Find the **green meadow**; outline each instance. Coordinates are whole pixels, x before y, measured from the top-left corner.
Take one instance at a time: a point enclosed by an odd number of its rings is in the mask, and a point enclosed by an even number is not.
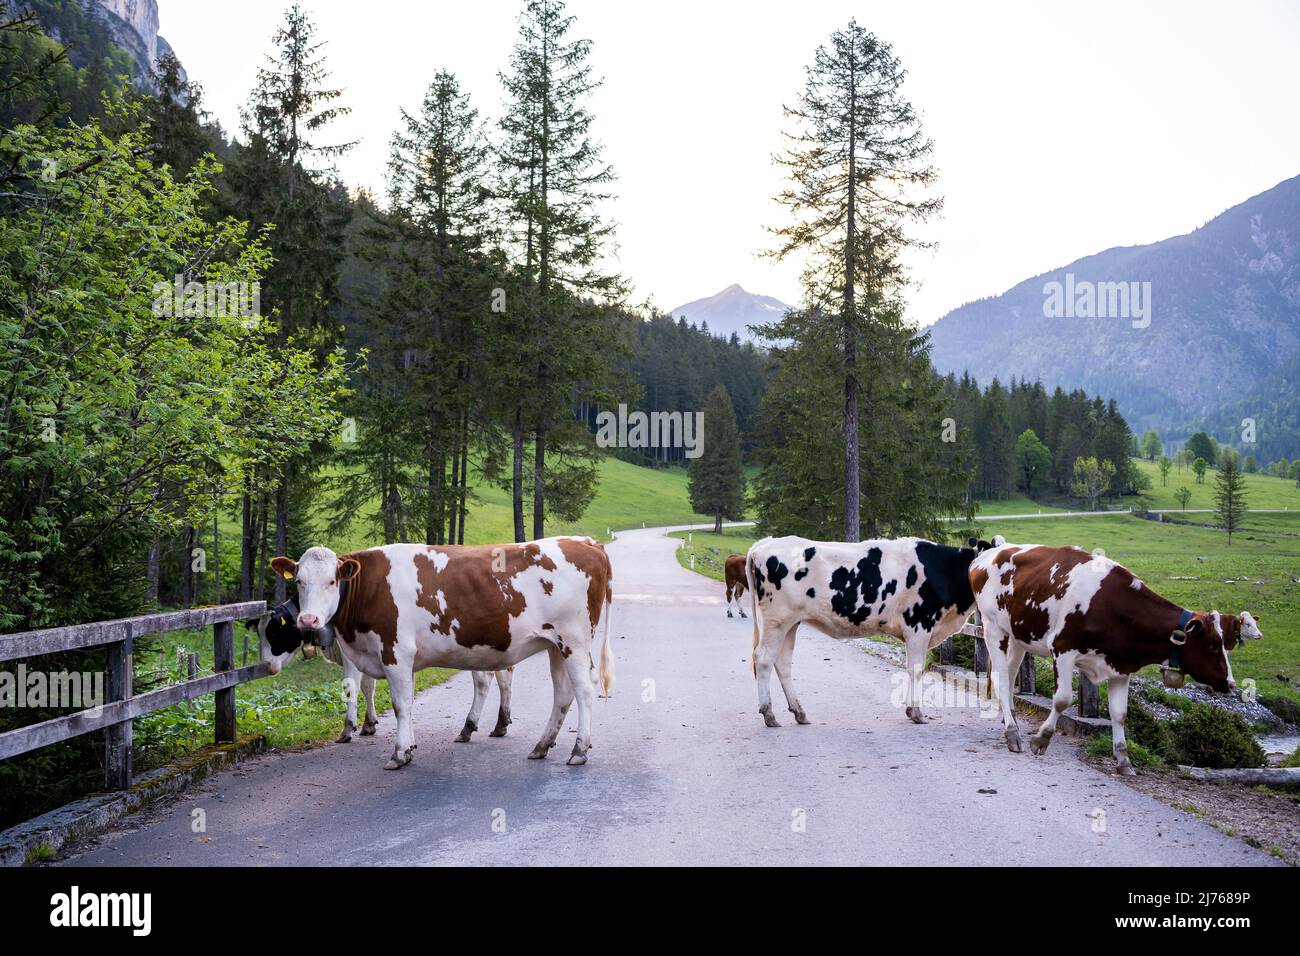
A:
[[[1152,462],[1141,460],[1135,463],[1151,480],[1151,488],[1145,493],[1149,508],[1160,510],[1178,510],[1182,507],[1175,495],[1180,487],[1187,487],[1192,493],[1187,509],[1214,509],[1215,469],[1207,469],[1203,484],[1197,484],[1195,475],[1190,468],[1171,468],[1166,482],[1162,484],[1158,466]],[[1300,490],[1295,481],[1259,474],[1243,474],[1247,503],[1250,508],[1300,511]],[[1134,503],[1125,498],[1125,504]]]

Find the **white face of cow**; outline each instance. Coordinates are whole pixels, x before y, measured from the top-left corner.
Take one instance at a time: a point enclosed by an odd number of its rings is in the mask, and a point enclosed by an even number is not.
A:
[[[1239,636],[1241,640],[1255,640],[1262,639],[1262,633],[1259,628],[1258,623],[1258,619],[1249,612],[1243,612],[1239,615],[1240,627],[1240,632]]]
[[[314,547],[307,550],[297,563],[282,557],[275,558],[271,563],[276,572],[296,581],[298,593],[297,602],[299,611],[296,623],[300,630],[309,633],[319,631],[334,618],[339,606],[341,580],[354,574],[359,566],[355,560],[342,561],[331,549],[324,547]]]

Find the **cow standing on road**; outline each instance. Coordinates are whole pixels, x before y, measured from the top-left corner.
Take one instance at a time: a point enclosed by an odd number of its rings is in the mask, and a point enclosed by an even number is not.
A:
[[[1133,775],[1125,734],[1130,675],[1143,667],[1163,663],[1167,682],[1179,687],[1184,673],[1223,694],[1235,688],[1228,653],[1242,641],[1261,638],[1256,616],[1245,612],[1235,617],[1214,612],[1192,612],[1158,595],[1127,569],[1108,558],[1076,548],[1033,545],[1004,545],[982,553],[970,566],[970,582],[982,620],[990,670],[1001,704],[1005,739],[1011,752],[1021,752],[1020,736],[1012,708],[1011,675],[1017,673],[1025,652],[1052,658],[1057,682],[1052,711],[1030,740],[1031,752],[1038,756],[1046,751],[1060,715],[1071,703],[1074,668],[1096,683],[1107,681],[1113,752],[1119,774]]]
[[[298,628],[308,635],[333,627],[343,653],[363,675],[387,678],[397,720],[397,743],[385,769],[398,769],[411,761],[415,745],[411,722],[415,671],[430,667],[448,667],[477,671],[502,671],[543,650],[548,653],[554,692],[552,716],[529,758],[542,759],[553,745],[575,695],[578,707],[578,733],[569,764],[584,764],[591,744],[591,720],[597,680],[607,697],[612,692],[614,675],[609,633],[612,571],[603,546],[590,538],[560,537],[519,544],[474,547],[396,544],[339,555],[325,547],[310,548],[299,561],[276,556],[272,568],[297,580],[299,598]],[[605,616],[605,637],[597,664],[593,655],[602,608]],[[476,703],[481,704],[476,680]]]
[[[375,734],[378,720],[374,702],[376,678],[361,673],[335,642],[320,648],[321,656],[342,667],[346,706],[344,727],[336,743],[350,743],[354,732],[367,737]],[[255,622],[260,638],[262,660],[268,663],[272,675],[278,674],[301,645],[304,637],[296,625],[296,605],[290,603],[264,614]],[[492,681],[493,673],[472,671],[474,696],[466,722],[455,742],[468,742],[475,729]],[[504,737],[511,721],[510,704],[513,668],[495,672],[500,698],[497,724],[488,736]],[[358,731],[358,694],[365,699],[365,718]],[[291,617],[286,616],[289,607],[294,608]]]
[[[758,685],[759,711],[768,727],[780,726],[771,711],[770,672],[775,667],[790,710],[801,725],[809,722],[796,694],[792,674],[792,660],[798,624],[806,622],[831,637],[845,639],[885,633],[905,642],[909,680],[906,713],[915,723],[923,723],[921,682],[927,650],[941,643],[962,627],[974,604],[967,572],[978,551],[973,548],[954,548],[915,538],[844,543],[812,541],[797,537],[765,538],[750,548],[745,562],[754,618],[752,666]]]
[[[727,618],[733,618],[731,607],[733,599],[741,619],[746,617],[740,600],[746,588],[745,555],[741,554],[731,554],[725,561],[724,572],[727,606]]]

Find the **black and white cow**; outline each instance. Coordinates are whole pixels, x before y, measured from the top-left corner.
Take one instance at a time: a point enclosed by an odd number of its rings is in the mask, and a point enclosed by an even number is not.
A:
[[[968,577],[969,565],[986,542],[975,542],[976,548],[955,548],[916,538],[870,540],[858,543],[821,542],[792,536],[762,539],[750,548],[745,561],[754,619],[752,667],[758,684],[759,711],[768,727],[780,726],[771,710],[770,673],[774,666],[791,710],[800,725],[809,722],[797,696],[792,675],[792,660],[798,624],[807,623],[831,637],[845,639],[881,633],[897,637],[906,644],[909,681],[907,714],[915,723],[923,723],[921,685],[926,652],[960,629],[975,604]]]

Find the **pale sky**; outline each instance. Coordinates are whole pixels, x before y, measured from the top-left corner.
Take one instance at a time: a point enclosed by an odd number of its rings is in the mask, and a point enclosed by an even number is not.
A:
[[[901,2],[664,0],[640,3],[570,0],[576,33],[593,40],[593,67],[606,83],[591,99],[595,131],[620,179],[604,215],[618,223],[617,268],[634,283],[634,302],[650,297],[664,310],[734,283],[794,303],[799,299],[798,264],[763,261],[756,254],[772,244],[763,227],[782,223],[783,210],[771,201],[783,184],[770,156],[781,148],[782,104],[793,101],[816,46],[852,17],[891,43],[910,74],[905,88],[935,143],[944,213],[922,233],[938,248],[913,256],[909,314],[924,326],[967,300],[1002,292],[1021,280],[1111,246],[1141,244],[1189,231],[1229,207],[1300,172],[1300,3],[1277,0],[1222,2]],[[307,0],[335,78],[354,112],[334,126],[333,141],[361,140],[338,164],[343,181],[382,193],[387,145],[401,106],[414,111],[436,69],[455,71],[482,115],[499,117],[503,99],[496,73],[506,65],[521,1]],[[262,0],[159,0],[161,32],[205,91],[206,108],[231,132],[286,3]]]

